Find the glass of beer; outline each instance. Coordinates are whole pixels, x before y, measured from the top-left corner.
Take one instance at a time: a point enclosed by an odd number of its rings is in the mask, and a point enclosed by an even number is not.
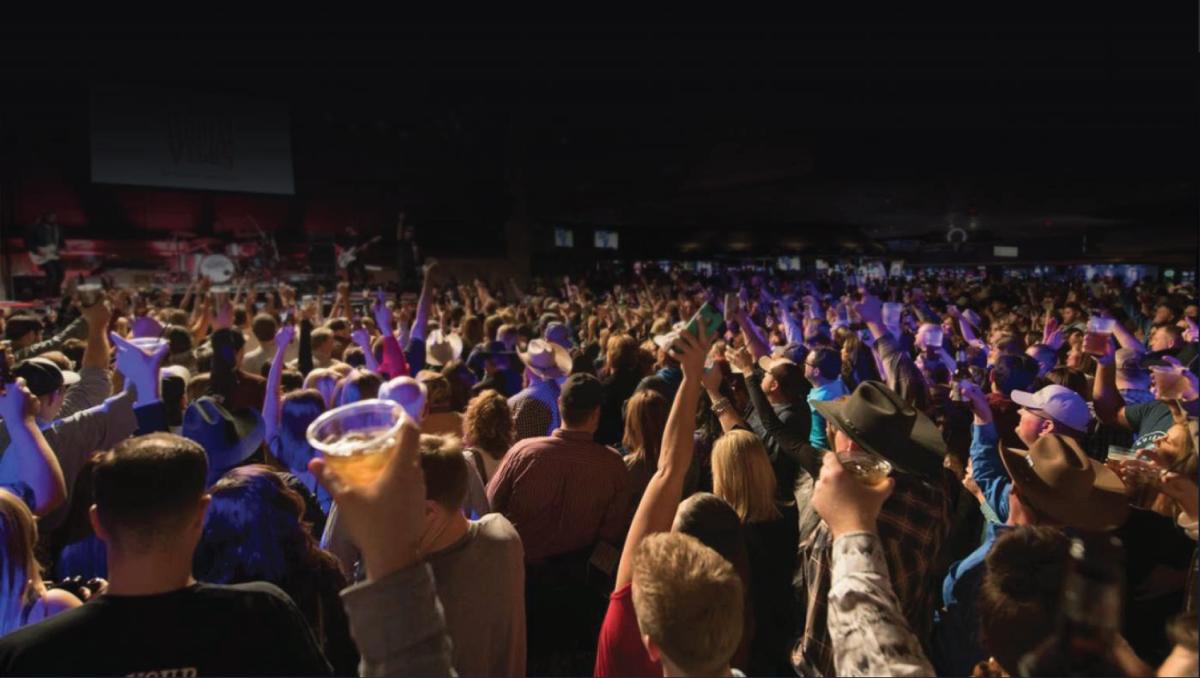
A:
[[[1160,470],[1152,464],[1138,459],[1121,462],[1122,476],[1125,483],[1131,506],[1146,510],[1150,509],[1160,493]]]
[[[1084,337],[1083,352],[1094,355],[1102,355],[1107,352],[1115,320],[1111,318],[1093,317],[1088,319],[1087,331]]]
[[[1184,373],[1186,368],[1179,366],[1151,366],[1152,379],[1157,387],[1158,398],[1162,400],[1175,400],[1181,398],[1187,389],[1187,381]]]
[[[892,465],[885,459],[877,455],[862,451],[837,452],[837,457],[842,466],[853,475],[857,480],[865,485],[872,486],[883,482],[892,472]]]
[[[103,287],[99,284],[91,283],[78,284],[77,289],[81,306],[85,307],[90,307],[99,302],[103,294]]]
[[[400,429],[408,419],[400,405],[389,400],[368,399],[333,409],[321,415],[308,427],[307,436],[309,444],[323,456],[328,467],[345,483],[356,486],[367,485],[376,479],[390,458],[398,450]]]

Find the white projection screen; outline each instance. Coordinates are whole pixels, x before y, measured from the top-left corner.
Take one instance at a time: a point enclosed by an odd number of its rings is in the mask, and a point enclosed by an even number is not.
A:
[[[237,95],[111,86],[93,88],[91,100],[91,165],[93,182],[100,183],[288,195],[294,194],[290,118],[286,104]]]

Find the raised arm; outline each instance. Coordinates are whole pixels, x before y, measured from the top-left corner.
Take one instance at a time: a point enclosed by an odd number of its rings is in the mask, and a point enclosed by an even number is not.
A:
[[[24,379],[19,379],[14,383],[0,385],[4,391],[0,395],[0,415],[8,432],[10,441],[0,460],[0,484],[15,487],[25,485],[33,496],[29,508],[36,516],[44,516],[57,508],[67,500],[67,489],[62,468],[34,419],[34,404],[36,400],[25,385]]]
[[[1110,342],[1104,355],[1094,355],[1097,365],[1093,385],[1093,403],[1097,418],[1104,424],[1121,427],[1127,430],[1131,428],[1125,412],[1125,403],[1116,385],[1115,353]]]
[[[263,409],[263,415],[265,427],[265,438],[268,442],[273,439],[278,430],[281,407],[281,382],[285,359],[286,349],[295,336],[295,327],[289,324],[281,327],[275,336],[276,352],[272,360],[267,377],[266,391]]]
[[[737,316],[739,326],[747,347],[755,360],[759,358],[770,354],[770,350],[769,345],[764,337],[760,334],[759,330],[755,325],[749,313],[744,309],[739,309]]]
[[[666,425],[657,470],[650,480],[636,511],[626,538],[617,572],[615,587],[620,588],[631,582],[633,569],[633,553],[642,540],[648,535],[669,530],[682,497],[684,481],[693,458],[694,450],[693,431],[708,341],[705,329],[701,324],[699,339],[686,332],[681,333],[674,346],[683,371],[683,380],[676,394]]]

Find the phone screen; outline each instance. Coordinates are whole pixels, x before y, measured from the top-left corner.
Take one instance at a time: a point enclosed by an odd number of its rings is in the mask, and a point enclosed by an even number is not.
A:
[[[710,304],[706,302],[689,321],[686,327],[687,331],[698,337],[699,335],[699,326],[702,321],[705,325],[707,337],[711,340],[717,336],[717,332],[723,320],[722,315],[714,308]]]

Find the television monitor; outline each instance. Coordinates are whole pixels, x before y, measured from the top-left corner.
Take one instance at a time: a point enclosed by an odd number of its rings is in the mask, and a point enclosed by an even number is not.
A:
[[[618,249],[618,235],[616,231],[600,230],[594,231],[594,247],[598,249],[609,249],[614,250]]]

